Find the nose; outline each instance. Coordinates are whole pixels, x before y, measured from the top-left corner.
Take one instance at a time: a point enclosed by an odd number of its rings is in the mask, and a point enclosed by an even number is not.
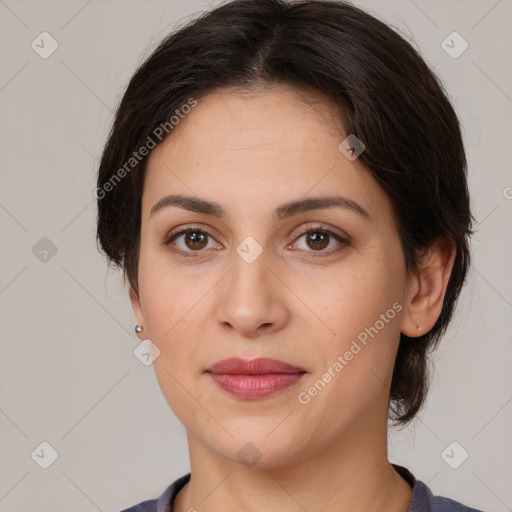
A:
[[[278,277],[278,271],[270,266],[271,262],[264,250],[255,260],[249,263],[237,254],[234,257],[233,267],[217,291],[219,295],[219,307],[217,311],[218,319],[223,328],[235,332],[246,337],[257,337],[264,333],[268,334],[280,330],[289,322],[290,312],[286,301],[290,299],[290,293]]]

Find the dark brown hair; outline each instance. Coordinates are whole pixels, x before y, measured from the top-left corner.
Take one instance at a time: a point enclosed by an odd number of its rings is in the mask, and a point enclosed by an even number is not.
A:
[[[120,103],[99,167],[96,195],[98,202],[97,238],[110,263],[122,269],[134,291],[138,293],[137,275],[140,237],[141,205],[147,149],[162,139],[154,136],[163,125],[172,136],[172,118],[181,117],[187,104],[216,89],[224,88],[249,89],[279,83],[318,91],[335,106],[346,134],[355,134],[367,148],[358,159],[387,193],[393,204],[408,272],[416,272],[420,253],[440,236],[450,237],[456,245],[456,256],[440,316],[432,330],[418,338],[401,337],[390,390],[390,416],[403,425],[412,419],[424,402],[428,386],[428,356],[447,327],[467,272],[472,221],[466,175],[466,162],[459,122],[441,83],[414,48],[386,24],[348,3],[335,1],[233,0],[201,15],[165,38],[134,74]]]

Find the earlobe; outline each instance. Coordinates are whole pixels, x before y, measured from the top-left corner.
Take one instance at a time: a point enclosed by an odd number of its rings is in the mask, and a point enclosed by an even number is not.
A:
[[[139,297],[135,290],[130,286],[129,294],[130,300],[136,319],[137,325],[143,325],[145,324]]]
[[[418,271],[416,275],[411,276],[410,293],[403,317],[401,332],[409,337],[419,337],[430,331],[435,324],[441,312],[445,295],[456,254],[455,244],[451,238],[445,237],[440,237],[432,244],[421,258],[418,264]]]

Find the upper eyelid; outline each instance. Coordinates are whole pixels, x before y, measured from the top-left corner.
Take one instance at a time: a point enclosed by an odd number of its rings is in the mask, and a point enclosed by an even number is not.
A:
[[[184,234],[189,231],[197,230],[205,233],[212,237],[215,236],[214,235],[210,227],[206,228],[200,226],[192,225],[186,225],[183,227],[177,228],[177,230],[172,230],[169,234],[165,235],[164,239],[169,240],[174,237]]]
[[[296,233],[296,236],[302,236],[311,230],[315,230],[322,231],[332,234],[341,238],[342,239],[350,239],[349,235],[342,230],[338,228],[333,228],[322,225],[322,223],[314,223],[306,223],[306,225],[302,226],[296,230],[293,230],[291,234]]]

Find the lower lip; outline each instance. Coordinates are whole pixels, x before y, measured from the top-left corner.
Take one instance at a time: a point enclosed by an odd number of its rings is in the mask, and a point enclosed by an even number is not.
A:
[[[210,372],[210,376],[219,387],[237,397],[248,399],[261,399],[287,388],[297,383],[305,373],[297,373],[267,374],[255,375],[211,374]]]

